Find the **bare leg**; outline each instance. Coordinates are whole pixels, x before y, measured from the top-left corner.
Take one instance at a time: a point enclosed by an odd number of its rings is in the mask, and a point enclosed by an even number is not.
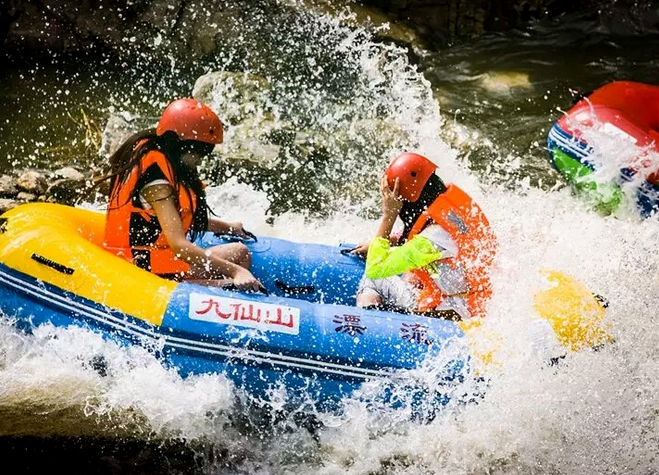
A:
[[[414,308],[417,299],[414,287],[407,282],[400,276],[394,276],[382,279],[369,279],[364,276],[360,282],[356,298],[356,304],[360,307],[374,307],[387,306],[392,308],[409,309]]]
[[[357,307],[379,306],[382,302],[382,297],[378,294],[371,291],[366,290],[361,292],[357,295],[356,302]]]
[[[224,245],[216,246],[207,249],[215,256],[224,259],[247,269],[251,267],[251,254],[247,246],[241,243],[232,243]],[[205,285],[217,285],[222,286],[221,283],[228,277],[214,272],[204,263],[191,265],[190,270],[187,275],[186,281],[193,281],[197,283],[205,283]]]
[[[218,257],[227,260],[243,267],[249,269],[251,265],[251,254],[247,246],[241,243],[229,243],[231,244],[226,244],[209,248],[208,250]]]

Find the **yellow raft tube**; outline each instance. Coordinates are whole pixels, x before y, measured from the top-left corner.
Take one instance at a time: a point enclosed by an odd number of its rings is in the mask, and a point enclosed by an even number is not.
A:
[[[167,305],[176,283],[163,279],[141,269],[113,255],[102,248],[105,220],[105,213],[50,203],[29,203],[3,213],[0,237],[0,262],[11,268],[71,293],[102,304],[156,325],[160,325]],[[120,293],[114,290],[120,288]]]

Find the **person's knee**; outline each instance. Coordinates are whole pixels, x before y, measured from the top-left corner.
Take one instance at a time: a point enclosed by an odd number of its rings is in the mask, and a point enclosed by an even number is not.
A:
[[[358,293],[356,300],[356,305],[359,307],[363,307],[376,306],[382,304],[382,299],[380,295],[374,292],[363,291]]]
[[[234,257],[234,262],[239,265],[249,268],[251,261],[251,253],[249,249],[245,244],[241,243],[232,243],[233,248],[231,251]]]
[[[229,261],[246,268],[249,268],[251,264],[251,253],[248,247],[242,243],[232,243],[215,247],[211,250],[215,255],[223,259],[229,260]]]

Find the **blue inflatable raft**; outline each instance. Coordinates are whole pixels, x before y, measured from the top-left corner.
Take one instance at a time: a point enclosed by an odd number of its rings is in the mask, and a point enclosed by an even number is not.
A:
[[[161,279],[103,250],[104,213],[54,204],[36,203],[19,206],[0,216],[0,311],[27,332],[44,323],[62,327],[73,325],[85,327],[123,344],[138,344],[150,349],[167,365],[175,367],[181,375],[209,373],[224,374],[249,395],[264,400],[272,389],[285,388],[290,405],[312,402],[322,410],[338,408],[343,399],[350,396],[367,381],[385,381],[384,388],[430,359],[442,360],[442,353],[450,342],[460,341],[464,335],[459,323],[441,319],[354,307],[355,293],[364,268],[362,259],[344,252],[352,246],[305,244],[260,236],[257,241],[245,241],[253,255],[252,271],[266,287],[268,294],[252,294]],[[444,360],[441,377],[448,382],[464,375],[469,352]],[[449,391],[427,393],[427,388],[417,387],[412,397],[444,403]],[[231,239],[207,235],[199,243],[205,247]]]

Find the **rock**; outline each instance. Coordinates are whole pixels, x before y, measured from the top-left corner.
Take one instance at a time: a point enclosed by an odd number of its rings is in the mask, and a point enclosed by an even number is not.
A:
[[[215,71],[202,75],[197,79],[193,88],[192,95],[199,100],[212,106],[219,114],[222,120],[230,124],[240,123],[251,117],[259,116],[264,120],[273,120],[269,97],[272,86],[266,79],[251,74],[226,71]]]
[[[9,210],[14,208],[20,204],[20,202],[16,200],[12,199],[7,199],[3,198],[1,199],[0,200],[0,214],[2,214]]]
[[[53,173],[57,177],[64,178],[75,181],[82,182],[85,180],[85,176],[79,171],[72,167],[65,167],[57,170]]]
[[[61,178],[55,181],[48,187],[46,194],[59,202],[67,204],[74,204],[76,198],[80,196],[85,190],[85,180],[83,176],[82,179]]]
[[[193,89],[193,96],[199,100],[208,104],[218,113],[225,124],[225,142],[217,147],[221,157],[233,160],[245,160],[257,163],[267,168],[271,168],[280,155],[280,145],[271,141],[271,136],[290,126],[273,114],[269,94],[271,87],[269,82],[257,76],[226,71],[214,71],[206,74],[198,78]]]
[[[107,0],[100,9],[92,2],[81,0],[60,1],[56,0],[14,0],[0,4],[0,20],[3,27],[3,46],[5,51],[47,57],[65,52],[86,51],[99,45],[124,58],[157,58],[165,64],[173,60],[191,65],[205,56],[221,51],[226,44],[241,44],[245,30],[242,23],[256,21],[255,16],[264,15],[273,24],[298,12],[301,16],[310,11],[333,16],[348,25],[365,27],[382,39],[425,48],[425,44],[443,46],[489,32],[521,29],[538,20],[558,18],[567,13],[594,12],[600,19],[601,31],[617,34],[657,34],[659,21],[657,9],[650,0],[575,0],[568,2],[549,0],[512,0],[506,1],[458,0],[365,0],[358,2],[332,2],[328,0],[209,0],[194,2],[178,0],[143,0],[135,1]],[[260,39],[256,36],[249,39],[252,57],[268,49],[257,44]],[[349,6],[352,14],[344,13]]]
[[[99,154],[103,156],[109,156],[115,152],[123,143],[129,137],[141,128],[137,123],[137,118],[127,114],[114,114],[110,116],[102,134],[102,140]]]
[[[48,187],[46,179],[42,173],[32,170],[30,170],[20,175],[16,181],[16,185],[18,189],[29,193],[40,194],[44,193]]]
[[[0,197],[10,198],[15,197],[18,192],[14,178],[8,175],[0,175]]]
[[[415,30],[409,25],[401,21],[397,21],[388,11],[397,8],[401,8],[401,6],[390,5],[389,8],[380,8],[364,3],[350,3],[348,8],[346,4],[329,1],[307,0],[297,0],[290,3],[292,7],[322,15],[324,14],[341,18],[346,25],[353,27],[359,27],[372,32],[378,38],[391,41],[404,46],[420,45],[424,43]]]
[[[494,94],[506,95],[511,93],[516,90],[531,90],[533,86],[530,80],[528,73],[513,71],[492,71],[479,76],[480,86]]]
[[[21,192],[16,195],[16,200],[27,202],[35,201],[37,199],[37,195],[30,193],[25,192]]]

